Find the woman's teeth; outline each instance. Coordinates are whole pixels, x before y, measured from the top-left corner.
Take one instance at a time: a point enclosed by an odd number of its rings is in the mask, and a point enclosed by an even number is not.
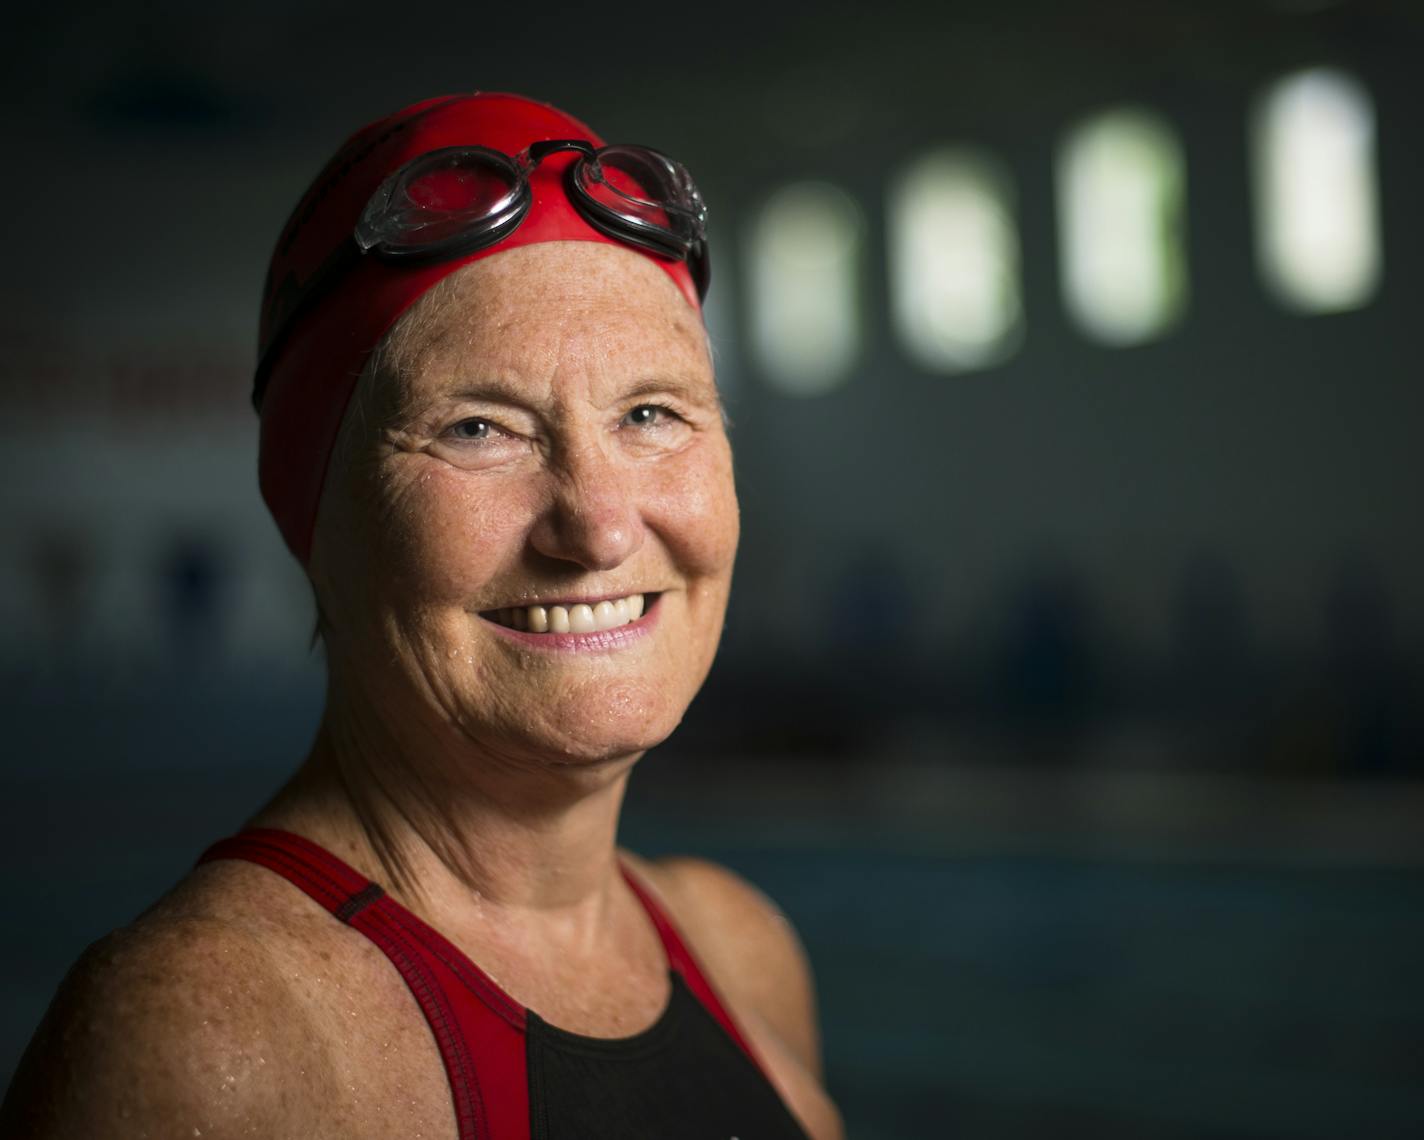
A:
[[[588,633],[615,628],[639,619],[645,611],[645,595],[637,594],[611,601],[605,600],[592,605],[511,607],[490,612],[485,615],[497,623],[521,631],[536,633]]]

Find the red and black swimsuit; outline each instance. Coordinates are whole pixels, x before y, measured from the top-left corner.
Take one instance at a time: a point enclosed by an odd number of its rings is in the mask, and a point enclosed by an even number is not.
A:
[[[667,954],[672,985],[669,1003],[654,1025],[631,1037],[608,1039],[580,1036],[552,1026],[505,994],[452,943],[334,855],[306,839],[282,830],[254,829],[216,843],[199,860],[241,859],[262,865],[289,880],[335,916],[373,941],[398,969],[428,1021],[443,1060],[451,1088],[459,1140],[805,1140],[805,1134],[777,1095],[748,1045],[673,926],[642,885],[624,868],[624,877],[652,920]]]

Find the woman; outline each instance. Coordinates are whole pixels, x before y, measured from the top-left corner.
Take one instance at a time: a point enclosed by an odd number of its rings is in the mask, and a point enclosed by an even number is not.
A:
[[[5,1136],[634,1137],[838,1137],[841,1126],[819,1083],[813,1002],[806,964],[789,927],[759,894],[724,870],[692,860],[643,861],[614,847],[619,805],[632,764],[673,730],[708,671],[721,630],[738,531],[730,455],[698,305],[707,280],[701,202],[681,166],[644,148],[609,148],[561,111],[512,96],[476,95],[422,102],[356,133],[321,174],[282,233],[268,279],[256,397],[262,414],[261,482],[265,499],[314,586],[330,670],[325,716],[306,764],[240,837],[216,845],[187,879],[136,923],[93,947],[66,981],[16,1078],[4,1116]]]

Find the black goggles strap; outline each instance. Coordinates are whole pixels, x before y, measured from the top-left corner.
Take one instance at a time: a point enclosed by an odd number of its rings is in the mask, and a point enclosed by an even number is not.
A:
[[[531,171],[549,155],[566,150],[573,150],[588,158],[595,158],[599,150],[586,140],[568,139],[564,140],[549,140],[532,143],[524,153],[529,157],[525,169]]]

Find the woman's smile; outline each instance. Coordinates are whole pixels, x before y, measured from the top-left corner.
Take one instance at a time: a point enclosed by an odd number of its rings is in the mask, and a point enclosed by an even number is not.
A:
[[[381,677],[366,690],[392,723],[450,729],[492,752],[596,758],[638,754],[673,731],[711,665],[720,635],[737,543],[738,521],[730,452],[705,335],[696,314],[662,270],[632,250],[589,243],[546,243],[468,265],[423,299],[395,335],[367,402],[353,404],[326,490],[316,537],[313,573],[328,621],[327,650],[352,676]]]
[[[496,635],[521,646],[556,652],[590,652],[611,651],[632,647],[653,631],[658,619],[660,593],[636,594],[565,600],[538,605],[507,607],[481,612],[480,617],[493,626]]]

